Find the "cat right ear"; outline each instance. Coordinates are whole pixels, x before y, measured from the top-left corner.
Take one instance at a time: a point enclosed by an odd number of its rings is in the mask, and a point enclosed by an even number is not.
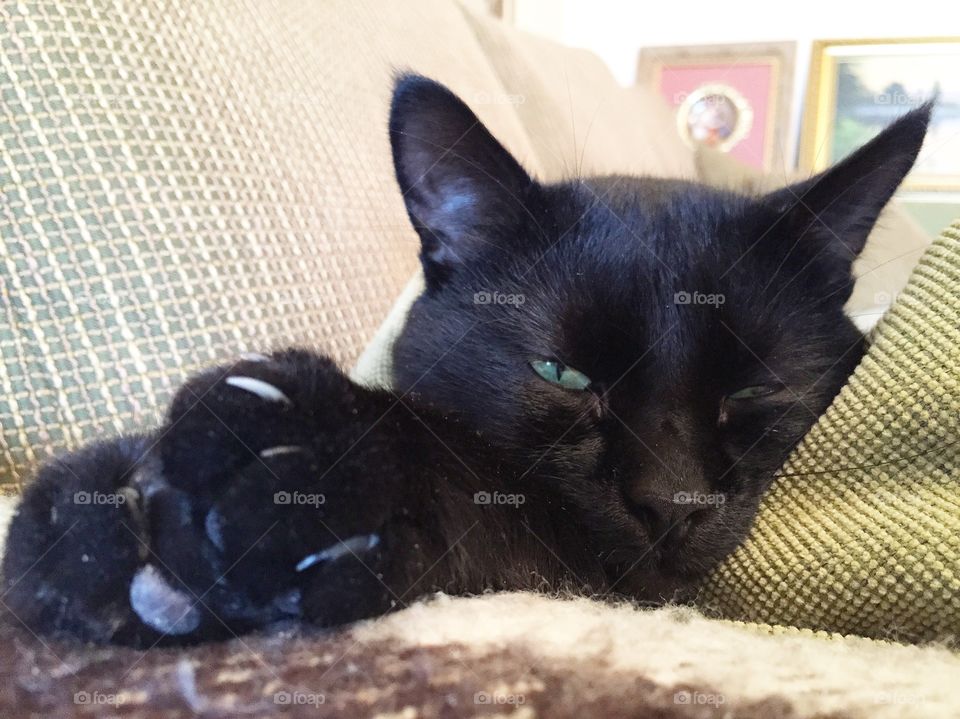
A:
[[[826,295],[844,301],[852,288],[851,266],[855,258],[860,255],[882,211],[914,165],[923,144],[933,108],[932,102],[927,102],[894,121],[872,139],[828,169],[811,178],[770,193],[763,199],[773,219],[761,236],[769,233],[768,245],[778,261],[778,270],[795,275],[806,270],[824,286]],[[793,241],[784,243],[778,242],[784,235]]]
[[[402,75],[396,82],[391,109],[389,129],[396,176],[412,223],[421,238],[421,259],[428,288],[437,288],[458,265],[467,261],[487,244],[496,244],[516,233],[528,211],[526,204],[536,184],[506,149],[494,138],[471,110],[445,86],[418,75]]]

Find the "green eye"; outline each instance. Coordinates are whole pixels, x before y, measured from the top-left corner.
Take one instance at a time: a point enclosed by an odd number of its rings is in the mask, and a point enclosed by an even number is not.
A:
[[[557,384],[567,389],[576,390],[586,390],[591,384],[590,378],[577,370],[566,366],[559,362],[546,360],[535,360],[530,362],[531,366],[540,377],[549,382]]]
[[[732,400],[746,400],[764,397],[777,393],[782,389],[782,385],[758,385],[745,388],[729,395],[728,398]]]

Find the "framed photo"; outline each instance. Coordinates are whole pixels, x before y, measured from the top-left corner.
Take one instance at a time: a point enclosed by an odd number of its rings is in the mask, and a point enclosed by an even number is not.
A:
[[[873,136],[894,119],[913,107],[938,96],[931,125],[917,165],[902,186],[907,191],[960,190],[960,37],[949,38],[818,41],[814,43],[800,151],[801,168],[816,172],[838,160]]]
[[[783,168],[790,111],[795,43],[752,43],[748,44],[643,48],[640,53],[637,81],[657,89],[676,111],[677,131],[689,146],[704,145],[727,152],[746,164],[765,171]]]

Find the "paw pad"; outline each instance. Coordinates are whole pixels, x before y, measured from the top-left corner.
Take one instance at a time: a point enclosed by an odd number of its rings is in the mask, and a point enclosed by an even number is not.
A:
[[[209,510],[205,518],[205,531],[208,538],[215,547],[222,553],[225,549],[225,544],[223,534],[223,528],[224,520],[222,514],[215,508]]]
[[[146,565],[136,573],[130,587],[130,603],[134,611],[144,623],[159,632],[171,635],[182,635],[195,631],[200,624],[201,614],[197,607],[197,602],[184,592],[173,588],[153,565]]]

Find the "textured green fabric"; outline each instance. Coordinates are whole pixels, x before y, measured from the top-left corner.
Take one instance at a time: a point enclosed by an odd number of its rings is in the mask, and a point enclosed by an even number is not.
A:
[[[257,0],[95,0],[67,3],[50,1],[0,3],[0,484],[17,485],[51,454],[154,422],[174,387],[197,367],[234,358],[241,351],[295,344],[318,347],[346,364],[355,359],[416,267],[416,240],[394,180],[386,123],[394,70],[405,66],[439,78],[465,97],[500,97],[504,91],[459,7],[448,0],[384,3],[374,0]],[[510,105],[487,103],[477,109],[484,121],[520,157],[532,157],[523,128]]]
[[[715,573],[700,600],[721,615],[750,621],[908,641],[960,639],[960,326],[960,220],[930,246],[895,305],[875,329],[868,354],[830,408],[793,453],[763,504],[750,539]]]

